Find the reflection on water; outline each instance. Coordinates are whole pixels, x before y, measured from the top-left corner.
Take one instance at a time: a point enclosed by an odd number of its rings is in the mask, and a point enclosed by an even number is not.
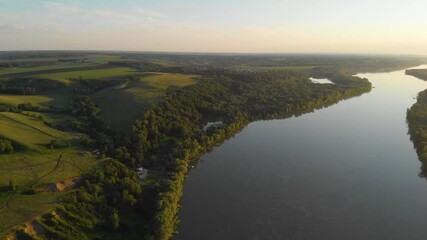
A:
[[[405,76],[403,70],[389,73],[363,74],[357,75],[369,79],[375,88],[370,93],[300,117],[283,120],[254,122],[235,137],[203,157],[196,169],[192,170],[185,185],[180,216],[179,234],[175,239],[426,239],[427,233],[427,183],[417,176],[420,164],[407,134],[406,109],[412,105],[418,92],[427,88],[427,83],[410,76]]]

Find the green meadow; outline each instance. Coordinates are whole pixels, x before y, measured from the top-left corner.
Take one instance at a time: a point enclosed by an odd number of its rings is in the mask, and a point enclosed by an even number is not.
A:
[[[69,83],[73,79],[98,79],[116,77],[130,75],[138,74],[138,72],[130,68],[124,67],[119,68],[97,69],[91,70],[75,71],[56,73],[38,75],[35,77],[53,79],[63,81]]]
[[[8,68],[0,69],[0,76],[4,75],[20,73],[28,73],[45,70],[67,69],[69,69],[83,67],[87,67],[94,66],[94,64],[92,63],[68,63],[66,64],[58,64],[45,66],[35,67],[20,67]]]
[[[36,150],[40,148],[43,148],[49,144],[52,140],[69,141],[74,137],[73,134],[60,131],[53,128],[48,127],[35,117],[31,116],[27,116],[20,113],[16,113],[0,112],[0,136],[20,145],[27,149]]]

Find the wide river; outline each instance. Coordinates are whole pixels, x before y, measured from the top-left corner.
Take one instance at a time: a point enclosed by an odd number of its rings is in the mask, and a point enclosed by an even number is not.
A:
[[[415,101],[417,93],[427,88],[427,82],[405,75],[404,70],[385,73],[357,74],[370,80],[374,87],[371,92],[339,103],[330,107],[297,117],[281,120],[255,122],[248,125],[243,131],[202,157],[196,168],[191,171],[184,187],[177,239],[193,240],[219,239],[323,239],[327,240],[344,239],[398,239],[427,240],[427,181],[417,176],[421,166],[407,132],[406,111]],[[427,68],[426,64],[418,68]]]

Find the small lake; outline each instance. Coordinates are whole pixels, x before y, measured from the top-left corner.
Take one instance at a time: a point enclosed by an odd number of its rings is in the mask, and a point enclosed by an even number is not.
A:
[[[202,157],[197,167],[191,171],[184,187],[184,193],[181,203],[179,233],[174,239],[314,239],[318,240],[353,239],[398,239],[427,240],[427,181],[418,177],[420,163],[407,133],[406,111],[415,101],[417,93],[427,88],[427,82],[406,75],[403,70],[386,73],[357,74],[370,80],[374,87],[370,93],[344,101],[330,107],[297,117],[281,120],[255,122],[248,125],[243,131]]]

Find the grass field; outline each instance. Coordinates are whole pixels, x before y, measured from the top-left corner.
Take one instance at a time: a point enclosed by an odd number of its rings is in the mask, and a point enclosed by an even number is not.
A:
[[[164,97],[169,87],[174,87],[178,88],[197,83],[196,75],[175,74],[167,73],[150,73],[145,76],[141,76],[139,80],[130,82],[126,85],[123,86],[110,88],[99,91],[92,95],[93,100],[102,108],[101,116],[112,128],[114,130],[121,132],[125,132],[129,131],[131,126],[137,117],[141,115],[143,111]]]
[[[50,149],[48,146],[51,140],[56,140],[69,141],[78,136],[78,134],[64,132],[48,127],[35,117],[19,113],[0,112],[0,138],[5,138],[25,147],[25,150],[17,151],[12,154],[0,155],[0,236],[6,233],[7,230],[16,225],[53,209],[56,203],[58,197],[64,194],[64,192],[40,192],[33,194],[23,194],[23,192],[29,189],[36,189],[45,184],[55,184],[71,178],[78,177],[83,173],[88,171],[97,165],[100,160],[89,152],[72,146],[59,149]],[[47,115],[43,118],[55,121],[63,120],[61,116]],[[17,186],[15,190],[6,189],[10,181],[13,181]],[[37,116],[41,113],[35,113]]]
[[[153,75],[144,77],[141,77],[140,81],[147,84],[149,87],[166,90],[167,88],[171,86],[180,87],[184,87],[188,85],[194,84],[198,81],[195,79],[199,76],[195,75],[176,74],[170,73],[153,73]]]
[[[76,71],[56,73],[49,74],[37,75],[37,77],[44,78],[53,79],[63,81],[69,83],[70,78],[71,79],[77,79],[81,78],[86,79],[98,79],[114,77],[130,75],[139,74],[139,73],[132,69],[123,67],[123,68],[98,69],[91,70],[77,71]]]
[[[0,94],[0,103],[11,105],[15,106],[22,103],[31,103],[32,105],[41,106],[49,103],[50,102],[54,101],[54,99],[50,97],[46,96],[34,95],[12,95]]]
[[[94,64],[92,63],[62,63],[64,64],[59,64],[36,67],[18,68],[10,68],[0,69],[0,76],[3,75],[19,73],[27,73],[44,70],[64,69],[73,68],[94,66]]]
[[[10,179],[13,180],[17,186],[16,191],[8,191],[0,192],[0,236],[12,227],[16,225],[53,209],[58,198],[66,192],[42,192],[30,195],[21,194],[23,190],[49,183],[55,183],[78,176],[91,169],[99,163],[99,160],[89,154],[83,154],[79,151],[72,149],[63,149],[61,150],[50,150],[42,154],[35,153],[27,154],[17,153],[0,157],[0,186],[7,186]]]
[[[35,106],[43,107],[47,107],[51,106],[56,107],[67,107],[70,103],[75,97],[70,90],[69,92],[63,94],[51,95],[12,95],[0,94],[0,103],[5,104],[16,106],[22,103],[30,103]]]
[[[70,133],[66,133],[49,127],[43,124],[43,122],[31,116],[27,116],[23,114],[2,112],[0,114],[0,136],[10,140],[20,145],[25,147],[26,149],[37,150],[43,149],[46,146],[53,140],[57,140],[68,141],[72,139],[74,135]]]
[[[290,71],[305,72],[309,71],[318,66],[281,66],[275,67],[277,66],[272,66],[270,67],[257,67],[258,69],[269,70],[286,70]]]

